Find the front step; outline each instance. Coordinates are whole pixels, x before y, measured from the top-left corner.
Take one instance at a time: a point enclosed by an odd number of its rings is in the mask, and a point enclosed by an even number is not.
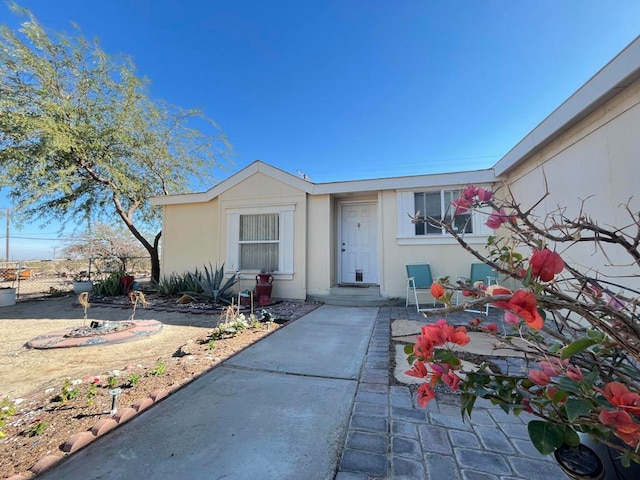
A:
[[[404,302],[404,298],[400,300],[395,298],[388,298],[380,296],[380,289],[378,285],[372,285],[360,284],[358,285],[340,285],[331,287],[329,295],[308,295],[307,299],[311,301],[317,301],[328,305],[345,306],[386,306],[399,304]]]

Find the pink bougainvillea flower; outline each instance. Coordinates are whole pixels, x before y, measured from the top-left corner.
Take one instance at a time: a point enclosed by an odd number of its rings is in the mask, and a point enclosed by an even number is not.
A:
[[[496,324],[494,323],[490,323],[486,325],[481,328],[489,333],[496,333],[498,332],[498,328]]]
[[[607,305],[611,307],[616,310],[620,310],[625,307],[625,302],[608,293],[606,293],[607,303]]]
[[[420,408],[425,408],[428,403],[435,397],[435,393],[431,389],[429,385],[424,383],[418,387],[417,392],[417,402]]]
[[[546,248],[539,250],[535,249],[529,262],[532,270],[532,275],[542,281],[547,282],[553,280],[554,276],[559,273],[564,269],[564,261],[560,255]]]
[[[452,201],[451,203],[455,208],[455,215],[461,214],[460,215],[467,213],[472,204],[472,201],[464,197],[460,197]]]
[[[637,414],[640,414],[640,394],[631,391],[623,384],[619,382],[610,382],[605,385],[603,393],[605,397],[612,405]]]
[[[543,372],[550,377],[554,377],[559,375],[562,371],[562,367],[554,358],[554,361],[539,361],[538,365]]]
[[[420,358],[428,358],[432,356],[435,345],[429,338],[419,334],[416,338],[416,342],[414,345],[413,351],[416,356]]]
[[[493,305],[500,308],[510,311],[524,320],[531,329],[540,329],[543,327],[544,321],[537,310],[537,301],[535,296],[533,293],[523,290],[517,290],[512,296],[510,300],[494,302]]]
[[[410,370],[405,371],[405,374],[411,376],[419,378],[425,378],[429,374],[423,361],[416,361],[412,366]]]
[[[445,295],[445,291],[443,286],[437,282],[433,282],[430,288],[430,291],[433,297],[437,299],[439,299]]]
[[[501,227],[505,223],[509,222],[510,218],[507,214],[504,208],[500,208],[496,213],[491,214],[488,218],[486,222],[487,227],[491,228],[491,229],[495,230]]]
[[[485,189],[481,187],[478,187],[476,193],[477,196],[479,201],[485,203],[490,201],[493,197],[493,193],[491,190]]]
[[[441,378],[444,383],[453,391],[457,391],[460,380],[460,376],[459,378],[454,372],[449,370],[447,373],[442,375]]]
[[[571,365],[567,368],[566,374],[569,379],[576,381],[582,381],[583,379],[583,373],[577,366]]]
[[[477,188],[473,185],[467,185],[464,190],[462,196],[464,198],[468,200],[473,201],[473,200],[477,193]]]
[[[450,342],[457,344],[455,345],[463,346],[467,345],[470,341],[470,337],[468,336],[466,328],[464,326],[456,327],[450,338]]]
[[[541,370],[531,370],[528,375],[529,380],[539,386],[546,386],[550,383],[550,379],[548,375]]]
[[[520,320],[518,316],[513,313],[509,311],[505,311],[504,318],[505,321],[510,324],[517,325],[519,324]]]

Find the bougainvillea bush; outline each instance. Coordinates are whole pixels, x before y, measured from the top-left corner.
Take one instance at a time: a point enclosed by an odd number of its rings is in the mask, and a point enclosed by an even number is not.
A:
[[[432,286],[431,293],[445,303],[445,309],[429,312],[429,316],[478,307],[488,303],[504,311],[504,321],[513,327],[509,335],[499,333],[496,325],[484,325],[485,332],[497,335],[512,348],[524,351],[529,371],[505,374],[493,370],[489,361],[465,372],[454,348],[469,343],[466,326],[451,326],[445,319],[424,325],[415,345],[406,348],[411,368],[407,374],[424,379],[418,390],[418,404],[424,407],[435,395],[432,387],[440,381],[461,394],[463,415],[471,415],[477,397],[488,399],[505,411],[517,415],[524,411],[538,417],[528,423],[531,441],[542,454],[549,454],[562,445],[576,445],[580,442],[578,433],[587,433],[619,451],[623,464],[640,461],[640,323],[638,308],[640,293],[636,288],[640,271],[640,213],[632,210],[629,203],[620,207],[626,211],[627,223],[617,226],[601,225],[582,211],[573,219],[561,208],[542,217],[536,216],[535,209],[549,193],[535,205],[525,210],[514,199],[508,188],[500,198],[490,190],[468,185],[450,207],[460,214],[473,210],[486,216],[486,225],[496,231],[483,250],[471,248],[453,226],[443,221],[416,216],[414,220],[431,222],[447,230],[467,250],[479,260],[492,266],[502,279],[499,285],[469,284],[442,280]],[[581,248],[586,243],[605,260],[599,266],[571,265],[572,249]],[[626,267],[634,266],[635,275],[620,277],[618,266],[611,261],[613,248],[624,254]],[[461,290],[464,301],[457,305],[451,305],[452,291]]]

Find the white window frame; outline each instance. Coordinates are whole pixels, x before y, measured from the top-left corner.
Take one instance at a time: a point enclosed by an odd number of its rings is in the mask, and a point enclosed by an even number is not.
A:
[[[295,205],[279,205],[233,208],[226,209],[227,221],[227,243],[226,268],[231,272],[238,271],[242,274],[257,274],[260,270],[238,270],[240,257],[239,239],[240,229],[240,215],[279,214],[279,238],[278,261],[278,271],[271,273],[277,278],[292,278],[294,271],[293,267],[294,251],[294,219]]]
[[[415,230],[415,224],[413,224],[410,216],[415,216],[415,193],[440,193],[442,214],[446,212],[448,206],[444,205],[445,191],[463,190],[459,187],[449,187],[449,188],[410,190],[397,192],[397,204],[398,208],[397,215],[398,224],[397,229],[397,238],[400,245],[445,244],[457,244],[457,241],[446,232],[421,235],[416,235]],[[486,238],[493,232],[484,224],[487,216],[479,212],[473,211],[471,214],[471,218],[473,233],[465,233],[464,236],[467,242],[473,244],[486,242]]]

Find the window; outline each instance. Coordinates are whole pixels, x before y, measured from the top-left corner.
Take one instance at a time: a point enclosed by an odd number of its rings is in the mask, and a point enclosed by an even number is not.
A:
[[[278,270],[279,262],[279,241],[280,237],[279,226],[279,214],[262,214],[240,215],[239,230],[239,266],[240,270],[257,270],[266,269],[273,272]]]
[[[295,204],[279,204],[277,205],[264,205],[252,207],[233,207],[225,209],[227,216],[227,250],[225,268],[231,271],[236,271],[256,273],[263,269],[278,273],[278,278],[285,278],[294,274],[294,222]]]
[[[442,190],[434,192],[414,192],[414,212],[421,212],[417,219],[424,220],[427,218],[432,218],[438,221],[444,219],[446,223],[452,224],[454,229],[459,233],[473,233],[473,224],[470,213],[453,215],[455,209],[450,203],[460,196],[460,191],[454,190]],[[428,235],[443,235],[447,232],[438,225],[433,223],[425,222],[415,223],[415,236]]]

